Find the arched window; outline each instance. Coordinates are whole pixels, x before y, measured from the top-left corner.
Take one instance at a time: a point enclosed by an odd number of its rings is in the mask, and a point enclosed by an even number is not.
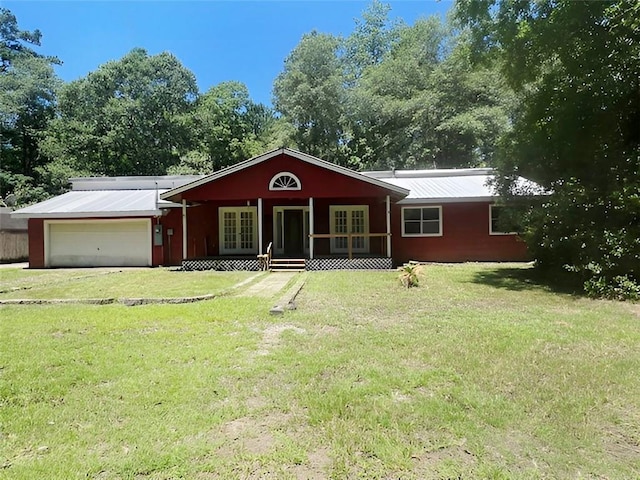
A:
[[[273,177],[270,182],[269,186],[269,190],[301,190],[301,183],[297,176],[292,173],[288,172],[280,172]]]

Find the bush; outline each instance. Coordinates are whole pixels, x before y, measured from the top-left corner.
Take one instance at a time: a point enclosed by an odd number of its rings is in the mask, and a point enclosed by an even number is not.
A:
[[[399,279],[402,285],[407,288],[415,287],[419,286],[420,280],[423,274],[423,268],[420,264],[413,262],[409,262],[398,268],[399,272]]]

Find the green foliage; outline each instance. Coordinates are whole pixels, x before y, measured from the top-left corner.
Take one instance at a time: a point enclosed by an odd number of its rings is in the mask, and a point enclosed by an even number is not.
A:
[[[45,144],[47,153],[61,163],[75,170],[89,171],[97,175],[163,175],[169,166],[177,163],[181,153],[186,152],[190,146],[191,137],[184,118],[190,111],[197,94],[195,78],[173,55],[166,53],[149,56],[145,50],[137,48],[119,60],[108,62],[84,78],[65,85],[59,96],[59,116],[51,125]]]
[[[295,133],[292,139],[295,145],[305,152],[339,164],[345,164],[341,146],[344,131],[343,122],[343,113],[345,96],[342,66],[338,54],[341,40],[331,35],[314,32],[303,36],[301,42],[285,60],[284,70],[274,81],[274,106],[295,128]]]
[[[491,58],[500,57],[506,77],[521,95],[521,107],[515,116],[513,132],[503,138],[499,166],[504,176],[503,191],[510,190],[516,173],[537,181],[552,192],[540,211],[531,216],[529,242],[532,251],[543,267],[556,270],[564,268],[580,276],[590,292],[608,294],[603,286],[609,284],[617,292],[622,278],[624,284],[640,284],[640,128],[640,101],[640,44],[636,41],[640,33],[640,3],[624,1],[586,2],[559,1],[517,2],[504,1],[476,2],[463,0],[457,3],[458,15],[472,30],[477,52]]]
[[[252,103],[245,85],[238,82],[225,82],[213,87],[198,98],[193,114],[189,116],[188,121],[194,139],[196,151],[205,158],[206,168],[197,167],[198,173],[209,173],[239,162],[261,153],[265,148],[263,139],[275,120],[272,111],[263,105]],[[181,166],[187,165],[181,160]]]
[[[314,32],[304,37],[288,59],[274,86],[275,107],[296,130],[291,140],[299,148],[342,165],[357,169],[474,166],[492,164],[496,140],[510,128],[509,109],[515,100],[495,64],[474,68],[470,60],[467,36],[455,34],[436,17],[421,19],[411,26],[389,19],[390,6],[375,0],[356,22],[354,32],[342,39]]]
[[[399,278],[401,285],[407,288],[418,287],[423,276],[423,266],[417,263],[409,262],[398,268],[399,274],[398,278]]]
[[[38,169],[46,163],[47,159],[43,154],[39,144],[44,132],[54,115],[56,91],[59,86],[59,81],[53,71],[52,64],[60,63],[56,58],[42,56],[29,46],[40,46],[41,33],[36,30],[32,32],[22,31],[18,28],[16,17],[7,9],[0,9],[0,177],[0,197],[12,192],[17,196],[18,204],[22,205],[46,198],[48,194],[48,187],[39,176]]]

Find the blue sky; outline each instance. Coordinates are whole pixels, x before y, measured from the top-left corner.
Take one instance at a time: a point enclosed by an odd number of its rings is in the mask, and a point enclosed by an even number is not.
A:
[[[251,1],[113,1],[107,2],[85,1],[17,1],[0,0],[0,5],[12,11],[17,18],[19,27],[24,30],[39,29],[43,35],[40,53],[57,56],[65,63],[56,69],[59,76],[66,82],[83,77],[107,61],[119,59],[133,48],[142,46],[151,54],[169,51],[194,73],[202,92],[223,81],[236,80],[246,84],[254,101],[270,104],[273,80],[282,71],[285,58],[299,42],[303,34],[313,30],[345,36],[349,34],[369,1],[277,1],[273,0]],[[390,17],[402,19],[410,25],[417,19],[435,14],[444,16],[453,4],[451,0],[405,0],[385,2],[391,6]]]

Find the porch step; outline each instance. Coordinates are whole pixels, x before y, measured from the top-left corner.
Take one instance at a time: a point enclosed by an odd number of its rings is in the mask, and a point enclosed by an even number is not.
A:
[[[272,258],[270,264],[270,271],[304,271],[306,268],[306,263],[305,259],[294,259]]]

